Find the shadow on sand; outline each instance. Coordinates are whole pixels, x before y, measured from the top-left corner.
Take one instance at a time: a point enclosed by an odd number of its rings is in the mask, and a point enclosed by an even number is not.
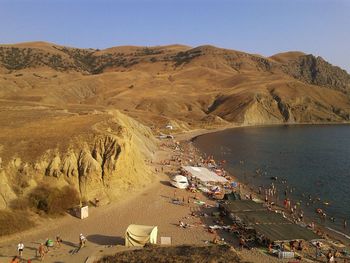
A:
[[[80,246],[79,245],[78,243],[76,244],[72,242],[68,241],[62,240],[62,244],[76,248]]]
[[[160,183],[166,186],[173,187],[171,188],[177,189],[171,185],[170,181],[160,181]]]
[[[100,245],[124,245],[124,238],[119,237],[115,236],[108,236],[97,234],[93,235],[91,235],[87,236],[87,240],[90,242]]]

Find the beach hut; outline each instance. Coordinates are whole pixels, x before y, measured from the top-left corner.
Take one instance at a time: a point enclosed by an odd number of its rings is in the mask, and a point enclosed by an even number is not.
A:
[[[71,209],[72,215],[73,215],[81,219],[84,219],[88,217],[89,215],[89,211],[88,206],[78,206],[80,207],[75,207]]]
[[[177,175],[173,177],[170,183],[175,187],[176,187],[180,189],[186,189],[189,185],[188,181],[186,177],[181,175]]]
[[[135,246],[139,246],[143,247],[146,243],[156,244],[157,242],[158,227],[156,226],[151,226],[139,225],[131,224],[133,225],[129,225],[125,233],[125,246],[130,247]]]

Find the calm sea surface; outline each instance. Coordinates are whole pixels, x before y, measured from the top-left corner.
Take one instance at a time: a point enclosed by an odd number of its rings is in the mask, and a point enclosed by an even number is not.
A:
[[[261,186],[267,187],[272,183],[271,176],[279,178],[275,183],[280,194],[280,199],[283,200],[286,187],[292,188],[292,194],[288,189],[288,195],[292,200],[300,202],[303,209],[309,217],[313,217],[316,222],[321,222],[314,211],[318,208],[324,209],[328,218],[335,217],[335,223],[327,219],[326,225],[333,228],[349,234],[350,226],[350,125],[301,125],[297,126],[281,126],[237,128],[201,136],[195,139],[194,143],[202,152],[212,155],[219,160],[226,160],[226,168],[241,181],[256,187]],[[347,230],[343,228],[343,220],[347,219]],[[286,184],[282,184],[282,179],[288,180]],[[261,172],[257,174],[258,168]]]

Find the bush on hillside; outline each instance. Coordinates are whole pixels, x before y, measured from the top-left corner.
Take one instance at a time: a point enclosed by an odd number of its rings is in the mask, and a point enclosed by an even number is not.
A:
[[[63,214],[69,209],[79,204],[80,201],[78,192],[74,188],[67,186],[61,189],[56,188],[46,185],[42,185],[37,187],[30,193],[28,198],[30,206],[49,215],[54,215]]]

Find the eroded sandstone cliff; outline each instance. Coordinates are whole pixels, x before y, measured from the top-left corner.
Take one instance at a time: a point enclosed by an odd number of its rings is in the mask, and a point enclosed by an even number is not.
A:
[[[38,185],[45,183],[61,188],[67,185],[73,186],[80,194],[81,200],[91,200],[97,198],[104,202],[118,199],[129,190],[139,188],[146,185],[152,181],[152,172],[146,164],[144,159],[150,159],[156,147],[156,142],[149,129],[136,121],[117,111],[108,111],[108,119],[94,124],[92,132],[86,135],[77,134],[74,138],[64,138],[69,141],[66,148],[46,149],[39,157],[31,161],[24,161],[25,156],[12,156],[7,163],[2,163],[0,170],[0,210],[9,207],[12,201],[27,194]],[[1,152],[6,155],[6,150]]]

